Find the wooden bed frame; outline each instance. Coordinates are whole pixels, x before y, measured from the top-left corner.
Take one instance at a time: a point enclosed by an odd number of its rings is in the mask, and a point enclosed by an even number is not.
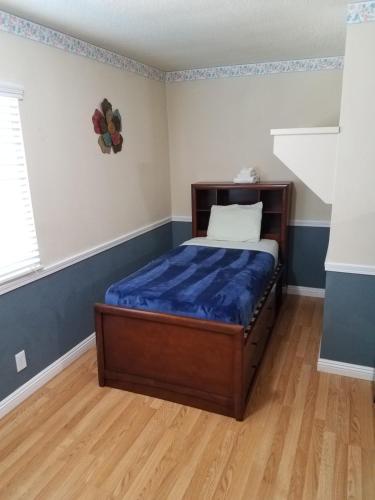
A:
[[[201,183],[192,185],[193,236],[203,236],[207,228],[209,208],[212,204],[251,203],[263,200],[262,237],[278,240],[280,250],[279,263],[252,317],[248,328],[238,325],[99,304],[95,304],[95,313],[99,385],[113,387],[164,399],[234,417],[238,420],[243,419],[254,376],[259,365],[281,303],[283,274],[285,270],[287,250],[287,232],[290,182],[264,184]]]

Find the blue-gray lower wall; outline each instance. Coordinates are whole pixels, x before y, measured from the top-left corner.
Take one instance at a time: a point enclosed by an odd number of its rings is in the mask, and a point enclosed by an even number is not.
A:
[[[172,245],[171,223],[163,226],[53,274],[0,296],[0,401],[79,343],[94,331],[93,303],[102,301],[104,293],[109,284],[134,271],[150,260],[170,249]],[[28,367],[20,373],[16,373],[15,354],[24,349],[26,352]]]
[[[325,288],[325,276],[324,263],[328,245],[329,235],[329,228],[323,227],[294,226],[289,228],[289,247],[288,270],[288,284],[292,285],[317,288]],[[173,245],[176,246],[188,239],[191,238],[192,226],[190,222],[178,222],[176,221],[172,223],[172,237]]]
[[[325,271],[324,266],[329,240],[329,227],[294,226],[289,226],[288,255],[288,284],[292,285],[317,288],[325,288]]]
[[[375,366],[375,276],[336,272],[327,272],[324,314],[324,323],[320,357],[325,359],[373,367]]]
[[[172,224],[172,239],[173,247],[175,247],[187,240],[191,238],[192,238],[192,223],[190,222],[181,222],[173,221]]]

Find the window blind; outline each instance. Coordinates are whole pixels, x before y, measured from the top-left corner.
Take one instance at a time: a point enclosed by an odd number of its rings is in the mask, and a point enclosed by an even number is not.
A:
[[[28,272],[35,270],[40,266],[40,260],[31,201],[19,109],[19,100],[22,96],[22,90],[5,88],[0,87],[0,283],[8,281]]]

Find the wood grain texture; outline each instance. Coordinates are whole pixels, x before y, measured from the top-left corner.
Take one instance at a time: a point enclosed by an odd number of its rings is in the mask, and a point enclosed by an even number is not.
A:
[[[37,499],[132,499],[158,500],[243,499],[249,500],[268,499],[374,500],[375,496],[375,474],[374,413],[371,383],[317,372],[316,366],[321,330],[322,300],[289,296],[278,320],[250,399],[243,422],[174,403],[97,385],[95,351],[90,351],[51,381],[0,422],[0,500]]]
[[[217,203],[224,205],[236,203],[249,205],[262,200],[263,206],[261,237],[277,240],[279,244],[279,261],[251,317],[246,332],[242,325],[205,320],[191,317],[99,304],[95,304],[95,324],[97,347],[98,381],[100,385],[134,392],[234,417],[238,420],[243,420],[248,399],[276,318],[282,302],[282,285],[287,272],[287,239],[290,191],[293,183],[287,182],[249,184],[218,183],[198,183],[192,185],[192,203],[193,237],[203,235],[203,229],[207,230],[209,214],[212,205]],[[302,340],[300,350],[305,351],[305,345]]]
[[[246,329],[241,325],[141,310],[131,309],[100,304],[95,304],[98,376],[99,385],[130,391],[234,417],[238,420],[243,419],[255,376],[260,365],[281,305],[283,266],[278,264]]]
[[[263,182],[254,184],[226,182],[199,182],[191,185],[192,212],[192,237],[205,237],[207,233],[210,212],[212,205],[219,205],[223,206],[232,204],[249,205],[259,202],[263,202],[261,233],[261,237],[278,241],[279,245],[279,258],[285,264],[287,260],[289,205],[293,183],[286,181],[279,182]]]

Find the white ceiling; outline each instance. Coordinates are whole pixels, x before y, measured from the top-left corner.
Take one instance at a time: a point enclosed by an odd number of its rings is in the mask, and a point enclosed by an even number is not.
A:
[[[224,65],[342,55],[344,54],[346,0],[0,0],[0,9],[55,29],[164,70],[173,70]]]

